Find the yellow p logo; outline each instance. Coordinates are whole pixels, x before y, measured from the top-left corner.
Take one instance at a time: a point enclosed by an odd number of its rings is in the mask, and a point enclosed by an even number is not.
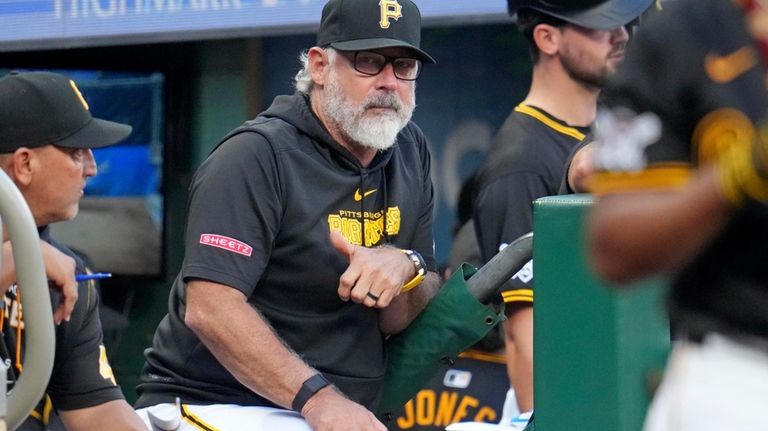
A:
[[[381,12],[380,15],[381,19],[379,24],[382,29],[387,29],[390,25],[390,19],[397,20],[402,17],[402,8],[400,4],[395,0],[380,0],[379,4]]]

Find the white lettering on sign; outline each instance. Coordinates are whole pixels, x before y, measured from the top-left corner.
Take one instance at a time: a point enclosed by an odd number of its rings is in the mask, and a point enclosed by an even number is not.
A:
[[[243,8],[243,0],[116,0],[54,0],[54,11],[56,18],[81,18],[93,17],[108,18],[116,16],[139,15],[163,13],[178,13],[186,10],[196,12],[234,10]],[[276,0],[262,0],[263,6],[276,6]]]

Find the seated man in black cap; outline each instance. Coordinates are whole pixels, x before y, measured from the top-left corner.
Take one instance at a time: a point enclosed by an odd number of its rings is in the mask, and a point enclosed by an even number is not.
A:
[[[474,219],[483,261],[487,262],[504,247],[522,235],[532,231],[532,201],[541,197],[558,194],[566,161],[570,153],[588,136],[596,116],[598,95],[606,78],[614,72],[621,61],[629,38],[630,26],[651,4],[653,0],[566,1],[508,0],[509,13],[515,16],[518,28],[528,40],[533,64],[533,75],[529,93],[508,117],[493,142],[477,180]],[[511,386],[501,423],[508,424],[518,412],[533,410],[533,328],[534,272],[532,260],[501,289],[507,318],[504,322],[507,363]]]
[[[39,231],[48,277],[63,294],[61,304],[54,314],[56,343],[54,367],[44,400],[18,430],[38,430],[61,429],[55,414],[51,414],[51,406],[69,431],[142,430],[146,428],[125,399],[113,376],[102,340],[102,333],[98,310],[98,299],[93,282],[82,282],[75,286],[74,274],[87,272],[85,264],[70,250],[50,237],[49,224],[74,218],[78,211],[86,179],[96,175],[97,171],[92,149],[113,144],[126,138],[131,132],[131,126],[92,118],[86,102],[73,81],[59,74],[45,72],[13,73],[0,78],[0,167],[16,185],[27,202]],[[1,289],[4,293],[4,311],[0,313],[3,337],[1,357],[10,367],[8,373],[9,389],[23,371],[25,334],[21,311],[22,289],[15,284],[14,262],[10,259],[11,243],[5,242]]]
[[[304,67],[296,76],[296,94],[277,97],[269,109],[226,136],[199,169],[191,185],[184,265],[172,288],[169,312],[157,329],[138,390],[140,414],[158,428],[241,430],[247,423],[250,430],[386,430],[372,412],[380,396],[385,368],[384,338],[405,328],[435,294],[441,280],[435,272],[432,232],[434,197],[426,138],[410,120],[415,104],[415,83],[425,62],[435,62],[420,47],[420,12],[410,0],[331,0],[324,8],[316,45],[300,57]]]

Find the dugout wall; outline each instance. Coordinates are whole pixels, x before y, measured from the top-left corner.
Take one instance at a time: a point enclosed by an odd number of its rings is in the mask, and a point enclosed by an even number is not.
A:
[[[660,280],[652,280],[639,285],[616,290],[597,280],[589,270],[585,252],[583,222],[595,198],[585,195],[545,197],[534,202],[534,257],[536,276],[536,292],[534,324],[536,431],[586,430],[591,431],[639,431],[651,396],[659,381],[669,347],[669,329],[663,305],[664,286]]]

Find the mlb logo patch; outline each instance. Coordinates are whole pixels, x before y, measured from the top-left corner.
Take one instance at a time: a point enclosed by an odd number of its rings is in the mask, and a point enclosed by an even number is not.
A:
[[[252,247],[238,240],[226,236],[215,234],[201,234],[199,243],[201,244],[219,248],[237,253],[246,256],[250,257],[252,253]]]
[[[456,369],[449,369],[446,373],[443,380],[443,385],[447,387],[462,389],[466,389],[471,382],[472,378],[472,373],[468,371]]]

